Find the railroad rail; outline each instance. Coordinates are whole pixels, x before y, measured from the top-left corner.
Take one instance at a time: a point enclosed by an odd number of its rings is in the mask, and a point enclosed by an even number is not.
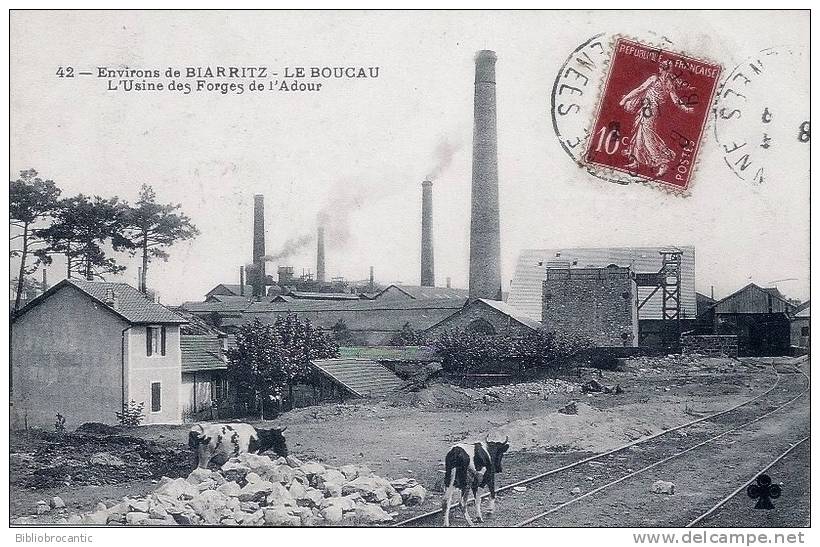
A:
[[[659,452],[659,458],[635,470],[629,469],[626,474],[586,493],[517,523],[514,526],[526,526],[560,510],[590,497],[619,483],[688,453],[725,436],[749,426],[775,413],[789,405],[807,393],[809,389],[808,385],[798,394],[772,410],[768,407],[762,415],[758,406],[763,407],[764,399],[780,387],[783,376],[776,367],[790,366],[796,363],[778,364],[770,363],[776,376],[774,384],[768,389],[755,397],[726,409],[688,422],[642,439],[636,440],[603,453],[583,458],[575,462],[531,476],[513,483],[505,485],[497,489],[498,494],[521,486],[537,483],[560,473],[573,471],[585,464],[605,460],[614,467],[623,466],[613,458],[635,447],[644,448],[649,447],[648,452]],[[728,418],[737,419],[734,414],[750,413],[749,419],[743,420],[741,424],[724,431],[716,435],[706,436],[701,435],[702,439],[686,449],[669,453],[659,440],[664,441],[666,436],[705,422],[711,422],[719,425]],[[430,526],[439,524],[435,519],[442,514],[442,510],[438,509],[408,518],[393,525],[397,527],[412,526]],[[794,368],[791,372],[798,372],[808,379],[807,375],[798,368]],[[692,438],[697,438],[698,434],[693,434]]]

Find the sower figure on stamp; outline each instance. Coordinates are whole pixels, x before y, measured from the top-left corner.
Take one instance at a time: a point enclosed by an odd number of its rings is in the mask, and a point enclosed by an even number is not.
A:
[[[693,108],[682,101],[675,90],[675,84],[669,72],[670,62],[658,63],[658,74],[651,75],[639,86],[625,95],[619,103],[627,112],[635,114],[632,137],[624,153],[630,160],[629,168],[634,170],[640,165],[645,165],[656,171],[656,176],[661,176],[667,171],[676,154],[663,140],[658,133],[657,128],[660,107],[668,98],[679,108],[685,112],[693,112]]]

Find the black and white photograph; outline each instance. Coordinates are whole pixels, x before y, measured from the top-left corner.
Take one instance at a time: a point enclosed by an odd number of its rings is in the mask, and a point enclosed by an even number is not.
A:
[[[476,528],[539,528],[538,541],[594,541],[615,544],[807,544],[811,533],[810,342],[810,10],[470,10],[10,9],[9,14],[9,331],[8,536],[18,543],[111,542],[181,540],[161,533],[171,527],[192,527],[191,542],[224,545],[225,541],[332,541],[320,528],[474,528],[467,536],[424,535],[432,541],[514,541],[519,536],[478,536]],[[409,540],[401,531],[382,532],[380,542]]]

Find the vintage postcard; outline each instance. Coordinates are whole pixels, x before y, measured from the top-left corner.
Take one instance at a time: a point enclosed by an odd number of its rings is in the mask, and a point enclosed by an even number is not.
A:
[[[535,527],[550,533],[622,529],[610,543],[727,543],[715,530],[760,528],[734,540],[801,544],[810,525],[810,13],[806,11],[466,11],[14,10],[10,11],[9,522],[21,542],[81,541],[88,529],[112,539],[144,528]]]

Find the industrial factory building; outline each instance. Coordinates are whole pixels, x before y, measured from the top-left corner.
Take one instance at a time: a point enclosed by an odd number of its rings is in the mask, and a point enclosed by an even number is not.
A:
[[[604,269],[611,267],[628,268],[636,282],[635,292],[629,297],[636,303],[638,324],[637,345],[658,346],[670,342],[679,328],[686,330],[692,328],[698,314],[695,286],[695,250],[693,246],[671,247],[633,247],[530,249],[520,252],[510,291],[508,304],[529,316],[547,323],[557,318],[544,317],[544,309],[556,310],[557,302],[553,300],[552,308],[546,308],[544,288],[548,270],[568,270],[567,282],[577,283],[581,273],[575,270]],[[679,287],[674,292],[670,287],[662,288],[659,273],[664,267],[664,251],[679,250],[680,264],[675,267],[679,281]],[[589,310],[583,307],[566,307],[564,312],[576,314],[579,320],[588,320]],[[673,303],[677,310],[675,320],[680,320],[681,325],[670,325],[673,313],[670,307]],[[559,279],[552,279],[551,284],[555,285],[552,295],[561,294]],[[617,334],[623,346],[625,330]],[[600,283],[599,279],[590,283]]]

